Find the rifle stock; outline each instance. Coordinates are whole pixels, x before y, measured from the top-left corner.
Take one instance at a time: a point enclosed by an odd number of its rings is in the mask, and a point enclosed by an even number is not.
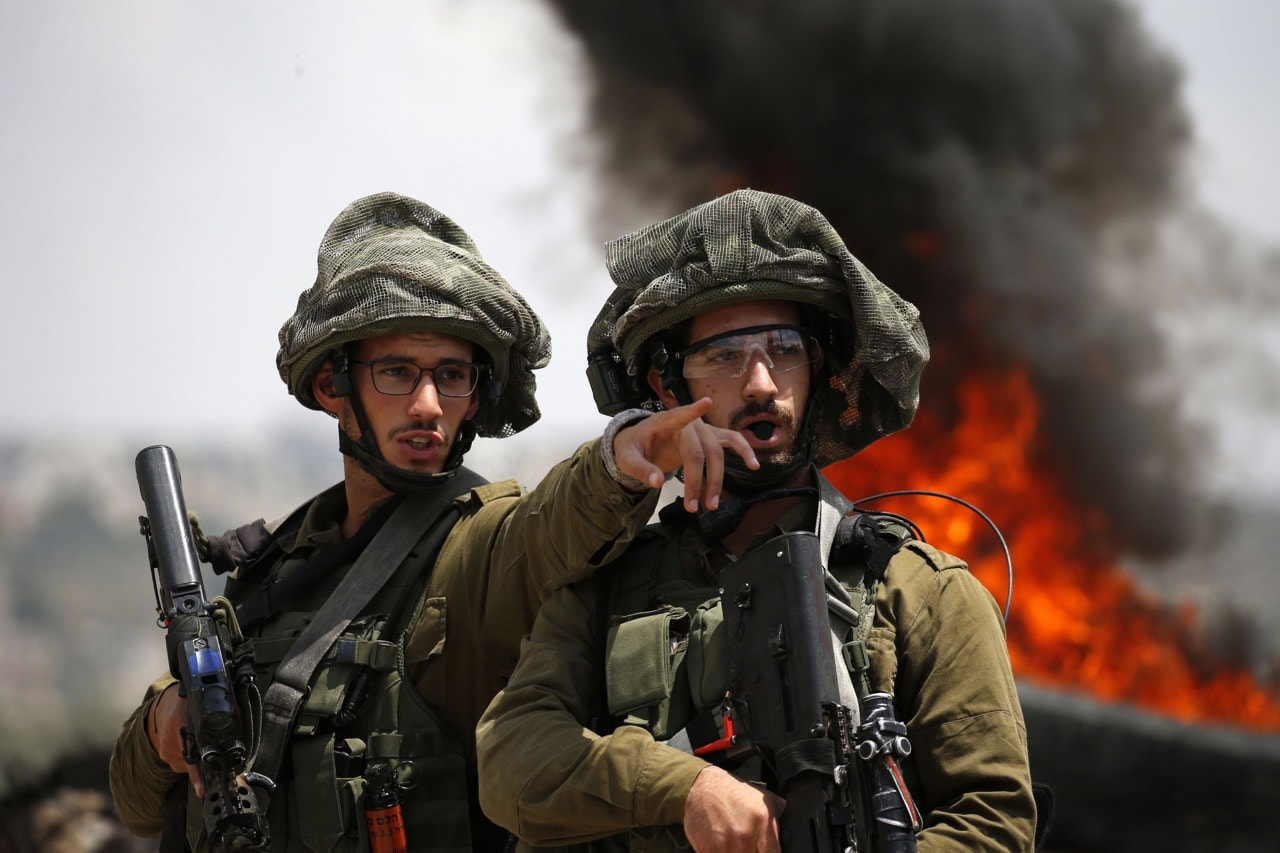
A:
[[[144,448],[135,459],[136,474],[146,513],[139,521],[147,541],[161,625],[167,629],[166,643],[170,672],[179,682],[181,695],[186,697],[190,720],[183,732],[185,758],[198,769],[204,788],[203,821],[214,850],[256,851],[268,848],[269,835],[264,814],[260,811],[255,787],[269,789],[270,781],[247,771],[251,756],[250,739],[238,697],[253,687],[252,657],[235,624],[233,610],[223,598],[210,602],[205,595],[198,555],[186,509],[176,457],[170,447],[159,445]]]

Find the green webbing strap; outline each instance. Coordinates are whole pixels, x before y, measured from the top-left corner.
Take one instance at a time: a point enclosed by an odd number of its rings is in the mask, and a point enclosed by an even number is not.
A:
[[[342,794],[337,783],[332,781],[326,785],[312,785],[305,807],[298,809],[299,836],[315,845],[315,849],[333,850],[344,833]],[[309,782],[332,777],[334,735],[300,738],[293,750],[293,773],[295,778]]]
[[[831,496],[823,495],[818,504],[817,534],[820,542],[820,552],[824,558],[824,568],[830,571],[829,556],[839,522],[849,507],[836,505],[831,502]]]
[[[837,530],[846,513],[852,508],[852,503],[834,489],[827,489],[825,480],[822,485],[818,507],[817,534],[824,563],[824,584],[826,592],[834,656],[837,662],[845,661],[846,666],[836,666],[836,676],[841,699],[849,706],[856,719],[858,711],[857,699],[862,695],[854,674],[849,671],[844,653],[847,648],[846,635],[837,625],[845,625],[847,630],[858,631],[862,628],[862,618],[868,614],[855,612],[856,603],[852,600],[848,591],[833,574],[830,557]]]
[[[323,660],[369,668],[376,672],[388,672],[397,668],[400,651],[399,643],[388,640],[378,640],[341,638],[323,655]],[[284,659],[295,644],[293,636],[266,640],[254,639],[253,644],[255,661],[260,664],[270,664]]]
[[[456,474],[437,489],[405,497],[386,524],[369,544],[297,640],[290,654],[282,660],[262,701],[262,736],[250,769],[275,782],[293,727],[295,718],[309,691],[309,681],[315,669],[341,632],[383,586],[419,542],[424,542],[423,557],[430,560],[457,519],[457,513],[448,511],[454,499],[486,481],[467,468],[459,468]],[[422,537],[423,519],[433,519],[426,539]]]

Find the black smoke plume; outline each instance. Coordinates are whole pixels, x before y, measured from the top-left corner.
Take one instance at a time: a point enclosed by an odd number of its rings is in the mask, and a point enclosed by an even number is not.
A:
[[[632,228],[627,209],[673,213],[741,185],[787,194],[820,208],[877,276],[920,306],[935,354],[925,378],[923,407],[945,410],[958,377],[976,369],[1015,362],[1028,368],[1039,395],[1050,448],[1076,500],[1107,512],[1126,551],[1160,557],[1189,543],[1201,513],[1193,489],[1202,437],[1175,413],[1176,400],[1152,394],[1143,381],[1163,366],[1165,345],[1150,315],[1122,304],[1104,285],[1097,261],[1100,244],[1113,230],[1152,221],[1181,196],[1180,169],[1192,130],[1181,96],[1181,67],[1146,35],[1134,9],[1119,0],[732,0],[547,0],[584,45],[593,71],[590,115],[602,167],[602,227]]]

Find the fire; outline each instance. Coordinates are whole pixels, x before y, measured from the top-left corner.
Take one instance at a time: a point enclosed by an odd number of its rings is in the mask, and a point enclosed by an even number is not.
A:
[[[1105,517],[1068,501],[1057,475],[1040,464],[1039,403],[1027,374],[1014,368],[999,375],[965,379],[956,389],[954,422],[946,424],[923,409],[910,429],[885,439],[825,472],[850,497],[911,488],[952,494],[978,506],[999,526],[1010,548],[1015,568],[1012,607],[1006,630],[1014,673],[1021,679],[1087,692],[1101,700],[1129,703],[1186,722],[1224,724],[1268,732],[1280,732],[1280,691],[1257,683],[1246,670],[1218,659],[1197,636],[1195,610],[1188,604],[1173,610],[1136,584],[1119,568]],[[886,499],[866,507],[900,512],[917,522],[932,545],[963,557],[1002,607],[1008,591],[1007,566],[995,535],[976,514],[948,500],[914,497]]]

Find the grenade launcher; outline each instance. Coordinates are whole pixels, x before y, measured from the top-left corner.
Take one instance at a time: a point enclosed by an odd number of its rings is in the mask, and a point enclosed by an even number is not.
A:
[[[246,770],[254,745],[255,698],[252,646],[241,636],[232,605],[225,599],[206,600],[193,534],[187,514],[176,457],[170,447],[158,445],[144,448],[136,457],[136,474],[147,515],[140,518],[141,531],[147,541],[160,626],[167,629],[166,644],[171,674],[178,679],[180,695],[186,698],[191,722],[183,730],[184,758],[198,769],[204,788],[203,823],[215,851],[261,851],[269,848],[269,836],[265,814],[260,811],[255,787],[270,790],[270,781]]]

